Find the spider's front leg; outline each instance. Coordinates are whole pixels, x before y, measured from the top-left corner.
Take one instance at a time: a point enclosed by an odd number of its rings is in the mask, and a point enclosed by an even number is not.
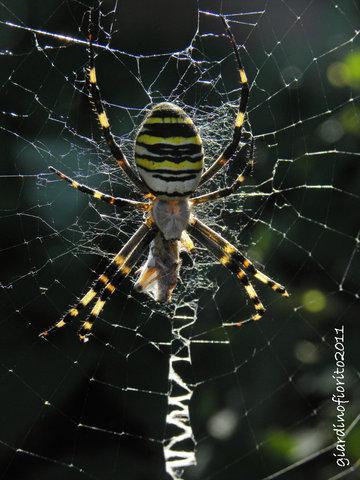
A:
[[[222,249],[218,247],[214,241],[209,237],[200,233],[191,224],[189,227],[189,231],[193,237],[201,243],[210,253],[214,255],[217,260],[235,275],[238,280],[242,283],[247,294],[254,306],[255,310],[255,314],[252,315],[252,320],[259,320],[264,314],[266,310],[259,298],[255,290],[248,277],[237,261],[233,258],[224,253]],[[243,322],[239,322],[240,325]]]
[[[189,228],[190,233],[201,242],[203,238],[208,238],[221,250],[222,254],[232,258],[259,281],[271,287],[275,291],[285,297],[289,297],[289,294],[285,288],[285,287],[271,279],[263,273],[256,269],[252,262],[247,258],[235,247],[212,229],[193,216]]]
[[[156,230],[151,219],[147,219],[133,235],[113,259],[109,265],[93,284],[83,297],[74,305],[52,326],[39,335],[42,336],[47,336],[52,330],[64,327],[80,314],[82,310],[88,307],[93,301],[104,289],[112,293],[114,292],[116,287],[113,284],[113,279],[119,271],[126,276],[130,273],[131,269],[128,264],[131,258],[135,258],[130,256],[136,251],[141,255],[143,250],[141,247],[143,241],[147,245],[151,242]],[[97,303],[97,310],[100,304]]]
[[[204,246],[217,258],[219,262],[230,270],[243,284],[248,295],[254,303],[256,314],[252,316],[253,321],[261,318],[266,311],[255,291],[253,287],[249,281],[245,272],[246,270],[258,280],[263,283],[271,287],[275,291],[279,293],[284,297],[288,297],[289,295],[284,286],[276,282],[255,268],[251,261],[244,256],[231,244],[218,234],[195,217],[191,217],[190,223],[188,229],[189,233],[200,243]]]
[[[131,252],[121,264],[112,278],[108,279],[105,285],[102,285],[102,289],[97,296],[97,300],[88,316],[86,318],[79,331],[79,337],[82,342],[87,342],[95,321],[102,311],[106,303],[114,292],[118,289],[121,284],[132,271],[147,247],[148,247],[156,235],[157,229],[150,219],[148,219],[148,223],[143,225],[147,227],[147,229],[141,239],[132,250]]]

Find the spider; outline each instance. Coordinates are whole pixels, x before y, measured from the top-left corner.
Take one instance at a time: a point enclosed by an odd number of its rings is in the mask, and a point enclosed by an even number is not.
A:
[[[144,221],[78,303],[74,305],[52,326],[40,335],[45,336],[51,331],[64,326],[80,314],[81,310],[93,305],[79,329],[79,337],[84,342],[88,341],[95,321],[112,295],[131,272],[145,250],[149,249],[148,258],[141,268],[135,285],[135,289],[151,294],[157,302],[169,302],[178,279],[181,262],[180,254],[182,250],[190,252],[194,249],[192,238],[201,244],[223,265],[229,269],[242,284],[254,307],[253,320],[258,320],[265,314],[265,309],[249,279],[246,272],[285,297],[290,296],[285,288],[261,272],[234,246],[198,219],[193,213],[194,206],[226,197],[236,192],[249,174],[253,163],[254,141],[250,142],[250,151],[242,148],[234,160],[237,169],[240,158],[247,159],[244,169],[234,182],[228,186],[200,196],[193,196],[197,187],[205,184],[227,164],[234,155],[241,141],[249,94],[249,85],[233,34],[225,18],[221,16],[225,31],[234,52],[240,76],[241,91],[238,110],[234,124],[232,138],[225,149],[209,168],[204,171],[202,139],[191,118],[179,107],[172,103],[161,103],[154,106],[144,120],[137,133],[134,150],[137,172],[133,169],[113,136],[97,82],[94,59],[93,38],[89,33],[89,65],[87,78],[91,97],[103,135],[117,163],[146,201],[139,201],[111,196],[79,183],[51,166],[48,168],[72,187],[107,203],[119,207],[144,211]]]

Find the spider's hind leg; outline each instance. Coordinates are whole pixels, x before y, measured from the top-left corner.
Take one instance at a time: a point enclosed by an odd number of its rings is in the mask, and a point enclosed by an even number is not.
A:
[[[200,182],[200,186],[207,182],[228,163],[233,155],[234,155],[241,140],[249,96],[250,90],[248,79],[243,65],[240,56],[236,41],[228,23],[224,16],[220,16],[224,26],[225,31],[233,50],[238,68],[241,88],[241,92],[239,101],[239,105],[233,128],[233,135],[230,142],[219,156],[202,175]]]
[[[193,206],[196,205],[219,199],[224,198],[235,193],[239,189],[250,173],[253,167],[254,163],[254,138],[252,138],[250,145],[246,144],[241,148],[238,154],[238,157],[247,157],[247,161],[245,167],[240,175],[238,175],[234,181],[228,186],[205,194],[203,195],[191,198],[191,203]]]
[[[93,35],[90,31],[88,35],[89,65],[87,73],[87,78],[91,99],[93,103],[99,124],[104,138],[112,154],[118,165],[123,171],[128,178],[141,193],[148,194],[149,190],[133,168],[125,156],[120,146],[116,141],[110,126],[110,122],[105,109],[98,84],[95,65],[95,58],[93,42]]]

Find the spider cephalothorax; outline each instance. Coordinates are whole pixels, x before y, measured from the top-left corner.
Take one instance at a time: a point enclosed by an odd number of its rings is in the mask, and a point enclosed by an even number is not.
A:
[[[239,168],[241,159],[246,159],[245,167],[232,184],[227,187],[199,196],[193,196],[197,187],[206,183],[228,163],[238,149],[241,138],[249,93],[248,82],[233,35],[224,17],[220,16],[233,49],[238,67],[241,86],[239,109],[235,120],[232,139],[217,159],[203,172],[203,149],[201,137],[191,118],[179,107],[171,103],[161,103],[153,107],[140,127],[136,138],[134,150],[137,173],[129,163],[113,136],[97,83],[92,38],[89,34],[89,51],[90,55],[88,76],[90,93],[104,137],[117,163],[146,201],[142,202],[108,195],[81,184],[52,167],[49,168],[73,187],[98,199],[123,208],[139,209],[145,212],[145,220],[83,297],[72,307],[55,324],[41,335],[47,335],[52,329],[64,326],[90,304],[95,302],[80,329],[80,340],[87,342],[94,322],[101,312],[106,302],[135,267],[145,250],[150,250],[147,259],[139,271],[139,276],[135,284],[137,289],[151,294],[157,301],[169,301],[178,279],[180,267],[180,254],[182,249],[190,252],[195,248],[190,236],[205,247],[220,263],[228,268],[243,285],[254,306],[253,320],[258,320],[263,316],[265,309],[248,278],[247,273],[284,296],[288,296],[286,289],[255,268],[251,261],[225,239],[194,216],[192,209],[198,204],[217,200],[232,194],[241,186],[253,165],[254,142],[244,145],[235,158],[235,167]]]

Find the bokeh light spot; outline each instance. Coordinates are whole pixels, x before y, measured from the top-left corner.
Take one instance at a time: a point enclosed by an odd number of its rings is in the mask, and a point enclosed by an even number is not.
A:
[[[285,431],[281,430],[274,430],[270,435],[267,442],[267,445],[270,451],[275,455],[279,457],[292,458],[292,452],[295,446],[295,443],[293,437]]]
[[[341,123],[343,128],[345,132],[350,133],[356,135],[360,135],[360,109],[353,106],[347,108],[342,112],[341,117]]]
[[[330,65],[327,70],[327,77],[329,81],[333,86],[338,87],[342,87],[346,86],[346,74],[344,66],[344,64],[340,62],[337,62]]]
[[[306,291],[303,295],[303,297],[302,302],[306,310],[312,313],[316,313],[321,311],[325,309],[326,305],[327,304],[325,295],[319,290],[314,289]]]
[[[345,58],[344,63],[344,72],[346,83],[350,86],[354,88],[360,89],[360,51],[350,52]]]
[[[341,124],[338,120],[334,118],[330,118],[321,124],[319,133],[322,140],[328,143],[334,143],[341,139],[344,133],[344,130]]]
[[[315,363],[319,359],[319,355],[318,350],[315,345],[311,342],[307,341],[302,341],[298,343],[297,343],[295,347],[294,353],[296,358],[305,364],[311,364]]]
[[[238,416],[233,410],[229,409],[224,409],[219,412],[211,417],[208,423],[208,431],[213,437],[222,440],[224,440],[232,435],[237,425],[238,421]]]
[[[330,65],[327,70],[327,76],[328,80],[332,85],[336,87],[340,87],[349,86],[356,89],[360,89],[360,51],[350,52],[344,59],[343,62],[335,62]]]

